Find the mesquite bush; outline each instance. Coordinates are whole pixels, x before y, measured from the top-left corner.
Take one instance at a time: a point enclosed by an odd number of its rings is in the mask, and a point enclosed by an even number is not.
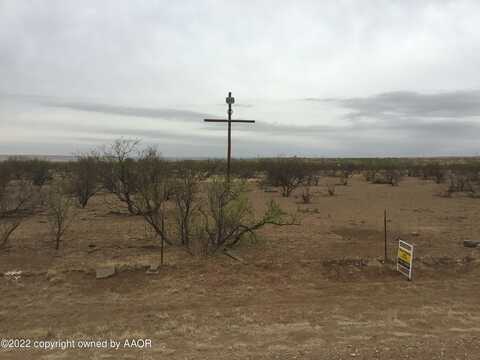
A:
[[[56,251],[59,249],[64,235],[74,218],[74,200],[70,194],[70,185],[64,180],[56,179],[49,186],[47,198],[47,216],[50,227],[50,231],[54,241]]]
[[[264,160],[263,165],[266,172],[266,176],[265,183],[271,186],[279,186],[281,189],[282,196],[289,197],[294,190],[301,185],[307,182],[307,181],[311,176],[313,171],[311,166],[304,160],[299,158],[293,157],[295,158],[280,158],[268,160]]]
[[[214,252],[221,248],[225,248],[234,246],[242,239],[247,236],[255,238],[256,231],[268,224],[280,226],[297,224],[295,218],[289,216],[272,200],[267,204],[267,208],[263,215],[259,218],[256,217],[250,202],[247,196],[247,189],[245,181],[234,180],[229,183],[222,178],[216,178],[208,184],[207,193],[207,206],[201,208],[200,210],[203,216],[203,228],[208,241],[210,252]]]
[[[35,206],[34,186],[31,181],[22,178],[14,180],[13,175],[10,170],[9,164],[2,163],[0,166],[0,248],[6,246],[10,237],[19,226],[25,218],[31,215]]]
[[[97,154],[93,153],[78,155],[76,161],[71,164],[72,170],[72,190],[79,204],[82,208],[86,208],[89,199],[95,195],[99,189],[99,158]]]
[[[100,174],[104,188],[114,194],[121,202],[125,203],[130,214],[138,215],[132,200],[137,187],[136,183],[139,172],[136,168],[137,163],[134,158],[139,152],[138,148],[140,140],[126,139],[116,139],[108,148],[103,150],[100,167],[101,171]]]

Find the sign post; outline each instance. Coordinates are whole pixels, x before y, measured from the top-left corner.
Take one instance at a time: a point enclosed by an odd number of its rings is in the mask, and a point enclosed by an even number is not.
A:
[[[397,271],[404,275],[408,277],[409,280],[412,280],[413,262],[413,255],[414,249],[413,245],[409,244],[405,241],[399,240],[399,243],[397,257]]]
[[[384,213],[384,262],[386,265],[387,261],[387,211],[385,208]]]

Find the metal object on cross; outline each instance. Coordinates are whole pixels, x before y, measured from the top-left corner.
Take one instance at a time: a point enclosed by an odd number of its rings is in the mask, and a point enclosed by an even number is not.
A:
[[[231,96],[231,92],[229,92],[225,102],[228,104],[228,109],[227,113],[228,115],[228,119],[204,119],[205,122],[224,122],[228,123],[228,138],[227,161],[227,182],[230,182],[230,175],[231,153],[231,123],[255,123],[255,120],[231,120],[231,116],[233,112],[232,105],[235,101],[234,97]]]

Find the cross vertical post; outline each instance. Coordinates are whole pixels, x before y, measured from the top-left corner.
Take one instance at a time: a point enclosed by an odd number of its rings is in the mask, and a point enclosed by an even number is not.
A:
[[[230,181],[231,157],[231,116],[233,111],[232,110],[232,103],[234,102],[234,98],[231,96],[231,92],[229,92],[228,97],[226,100],[228,104],[228,140],[227,161],[227,183],[231,182]]]
[[[231,92],[229,92],[225,102],[228,104],[228,109],[227,113],[228,115],[228,119],[204,119],[205,122],[224,122],[228,123],[228,130],[227,165],[227,171],[226,175],[227,183],[231,182],[230,181],[231,163],[231,127],[232,123],[255,123],[255,120],[232,120],[231,117],[233,112],[232,107],[233,102],[234,103],[235,99],[231,96]]]

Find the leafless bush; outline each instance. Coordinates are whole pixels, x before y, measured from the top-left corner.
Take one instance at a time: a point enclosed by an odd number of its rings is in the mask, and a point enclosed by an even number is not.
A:
[[[99,170],[99,159],[98,155],[92,152],[93,153],[78,155],[76,161],[72,165],[72,190],[79,204],[83,208],[85,208],[90,198],[94,196],[98,190]]]
[[[438,184],[442,183],[445,179],[446,171],[440,164],[436,163],[432,163],[424,166],[423,166],[421,174],[424,179],[432,179]]]
[[[139,173],[136,168],[136,163],[133,157],[139,153],[138,145],[140,140],[124,139],[116,139],[113,144],[109,147],[103,150],[101,161],[101,175],[104,187],[109,191],[117,196],[119,200],[127,205],[128,210],[130,214],[138,215],[133,204],[133,197],[137,185],[136,183]]]
[[[41,187],[46,184],[46,182],[52,178],[50,169],[50,165],[48,161],[36,159],[28,161],[28,166],[30,178],[33,184],[33,185]]]
[[[308,186],[317,186],[319,185],[320,177],[318,174],[309,174],[306,178],[305,184]]]
[[[194,225],[191,230],[192,234],[189,245],[189,251],[192,255],[199,256],[204,256],[208,255],[209,249],[209,239],[206,231],[205,230],[205,226],[203,218],[194,217],[192,223]]]
[[[13,181],[7,169],[3,165],[0,169],[0,248],[5,246],[13,233],[20,225],[25,218],[31,214],[35,205],[33,202],[34,196],[33,187],[30,181],[22,179]]]
[[[335,195],[336,185],[333,183],[328,183],[327,186],[327,191],[329,196],[333,196]]]
[[[377,172],[370,170],[368,170],[363,172],[364,177],[367,182],[372,182],[374,181],[375,173]]]
[[[130,213],[142,216],[145,221],[161,242],[162,260],[164,243],[171,245],[175,244],[173,236],[174,230],[173,223],[176,219],[179,231],[180,243],[188,247],[192,236],[191,222],[196,208],[196,199],[198,180],[194,171],[190,172],[183,168],[179,167],[176,173],[172,171],[172,164],[162,159],[156,148],[148,148],[142,151],[138,150],[138,142],[129,140],[117,140],[107,153],[114,154],[109,156],[104,156],[104,161],[109,165],[107,175],[102,177],[107,181],[107,187],[122,201],[126,204]],[[132,158],[135,153],[136,159]]]
[[[343,186],[347,186],[348,184],[349,173],[346,171],[341,171],[339,178],[339,185]]]
[[[304,186],[302,190],[302,199],[303,203],[307,204],[311,203],[311,202],[313,198],[313,194],[311,191],[309,186]]]
[[[387,171],[387,178],[392,186],[398,186],[401,178],[401,172],[397,170],[389,170],[391,171]]]
[[[64,181],[60,180],[54,180],[49,186],[47,200],[47,216],[50,227],[50,229],[55,245],[55,249],[58,250],[63,237],[74,217],[74,200],[70,195],[70,185]]]
[[[51,179],[51,163],[45,160],[35,159],[31,159],[14,156],[9,158],[4,162],[4,166],[8,168],[14,180],[26,180],[32,183],[32,184],[41,188],[47,181]]]
[[[447,174],[448,193],[451,194],[458,192],[462,192],[473,193],[475,192],[475,188],[472,180],[467,175],[461,174],[456,174],[451,172]]]
[[[199,190],[199,183],[202,178],[201,173],[194,168],[184,163],[177,167],[175,184],[173,188],[173,195],[175,202],[175,215],[179,236],[180,243],[188,248],[189,248],[191,244],[192,232],[195,231],[194,226],[195,218],[199,216],[199,205],[197,201]]]
[[[399,182],[401,178],[401,172],[397,170],[382,170],[378,171],[366,171],[365,176],[366,180],[375,184],[389,184],[393,186],[398,186]]]
[[[143,152],[137,162],[137,168],[138,172],[135,182],[135,187],[130,189],[129,202],[131,208],[134,213],[142,216],[155,232],[162,242],[170,244],[172,243],[169,238],[167,226],[167,218],[171,212],[168,203],[167,193],[171,193],[172,182],[168,175],[166,162],[161,159],[158,153],[155,149],[151,148]]]

